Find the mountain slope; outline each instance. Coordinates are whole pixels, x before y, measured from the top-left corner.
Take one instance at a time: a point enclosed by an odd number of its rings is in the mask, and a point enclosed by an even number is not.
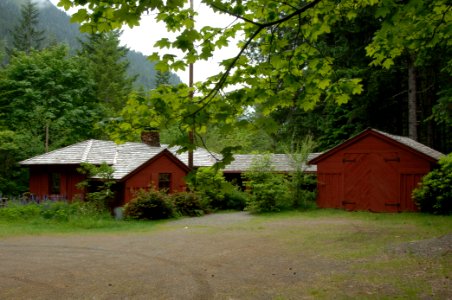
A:
[[[48,0],[41,0],[37,2],[40,10],[40,28],[46,31],[48,43],[55,42],[66,43],[73,52],[80,47],[78,40],[84,38],[84,35],[80,33],[78,24],[70,23],[70,18],[67,14],[56,7]],[[130,50],[127,57],[130,62],[129,70],[128,71],[131,76],[138,75],[137,79],[135,83],[137,87],[142,87],[146,89],[150,89],[154,88],[155,74],[154,63],[149,61],[142,53]],[[18,23],[21,17],[20,8],[22,4],[27,0],[0,0],[0,39],[5,40],[7,45],[11,45],[11,32]],[[171,83],[176,84],[181,82],[177,75],[172,74],[171,79]]]

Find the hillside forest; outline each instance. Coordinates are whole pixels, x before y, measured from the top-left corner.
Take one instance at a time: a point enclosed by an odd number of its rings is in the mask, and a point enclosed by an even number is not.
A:
[[[274,1],[261,0],[239,1],[202,1],[214,11],[236,17],[236,22],[227,28],[194,28],[196,13],[181,1],[137,1],[132,4],[117,0],[111,0],[111,8],[93,0],[61,0],[60,5],[65,9],[89,3],[90,12],[83,8],[73,15],[71,24],[69,17],[50,3],[44,6],[28,0],[5,0],[0,3],[0,160],[0,194],[18,194],[27,190],[27,173],[17,165],[23,159],[90,138],[114,140],[118,142],[138,140],[140,131],[148,127],[160,128],[162,143],[182,145],[186,149],[201,146],[223,154],[227,161],[232,153],[287,153],[296,151],[307,137],[315,141],[314,151],[325,151],[369,127],[399,135],[408,136],[444,153],[452,152],[452,5],[445,0],[375,1]],[[154,11],[157,19],[179,34],[173,41],[163,37],[157,44],[163,49],[142,62],[142,55],[119,45],[121,26],[138,26],[141,14]],[[221,73],[191,87],[182,84],[170,71],[186,68],[188,64],[211,57],[214,49],[227,46],[234,37],[240,37],[240,53],[221,62],[224,69]],[[181,50],[185,56],[181,61],[167,51],[174,48]],[[240,87],[231,91],[230,86]]]

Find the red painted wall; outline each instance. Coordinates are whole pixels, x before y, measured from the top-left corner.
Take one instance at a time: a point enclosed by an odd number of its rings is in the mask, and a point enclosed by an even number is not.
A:
[[[172,158],[170,154],[163,152],[162,154],[156,157],[125,180],[124,185],[124,203],[130,202],[134,196],[134,192],[140,189],[147,189],[152,184],[157,191],[158,187],[159,173],[171,173],[171,182],[170,193],[184,191],[186,190],[186,184],[184,178],[188,173],[187,169],[183,167]]]
[[[76,188],[77,184],[85,179],[85,176],[80,174],[76,171],[77,166],[30,166],[30,177],[29,181],[30,193],[42,199],[54,196],[58,196],[70,200],[79,197],[83,197],[83,191]],[[53,173],[57,173],[60,177],[60,192],[56,195],[51,195],[49,185],[50,181],[49,176]]]
[[[411,192],[423,176],[431,170],[431,162],[421,156],[398,145],[387,141],[376,135],[369,134],[321,160],[317,162],[318,185],[318,195],[317,202],[319,207],[328,208],[341,208],[349,210],[367,210],[379,212],[416,211],[416,206],[411,197]]]

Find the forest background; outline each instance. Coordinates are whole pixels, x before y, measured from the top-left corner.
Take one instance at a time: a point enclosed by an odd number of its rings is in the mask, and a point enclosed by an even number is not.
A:
[[[138,134],[144,127],[160,127],[163,142],[192,147],[186,133],[195,132],[195,144],[229,155],[232,151],[242,153],[272,152],[281,153],[293,151],[309,134],[316,142],[316,151],[325,151],[370,126],[397,135],[406,135],[445,153],[452,151],[452,65],[451,60],[452,6],[445,1],[362,1],[358,3],[344,0],[331,11],[332,1],[299,1],[278,5],[273,1],[251,1],[231,3],[224,1],[204,1],[216,11],[236,16],[238,22],[225,29],[205,28],[195,31],[191,22],[193,14],[181,1],[169,1],[166,7],[158,1],[146,9],[158,10],[158,19],[182,33],[173,41],[164,38],[157,44],[163,48],[177,48],[186,54],[184,61],[178,60],[164,50],[151,56],[153,63],[140,54],[119,46],[120,27],[124,24],[138,24],[140,9],[135,9],[135,15],[123,13],[131,7],[123,6],[115,12],[93,4],[92,14],[81,11],[72,17],[82,25],[70,23],[69,17],[53,6],[40,7],[24,0],[5,0],[0,3],[0,51],[2,58],[0,83],[0,193],[17,194],[27,190],[27,173],[17,165],[20,160],[86,139],[138,140]],[[239,32],[243,33],[240,55],[223,61],[224,72],[196,85],[193,91],[169,73],[171,69],[185,68],[188,62],[210,57],[212,48],[226,46]],[[226,93],[224,88],[238,84],[242,87],[235,91]],[[116,18],[102,18],[94,20],[94,14],[104,16],[109,12]],[[67,8],[81,1],[60,1]]]

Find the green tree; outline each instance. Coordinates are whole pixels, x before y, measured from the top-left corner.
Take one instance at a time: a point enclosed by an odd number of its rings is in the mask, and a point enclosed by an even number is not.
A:
[[[163,72],[159,70],[157,70],[156,73],[155,82],[155,86],[158,87],[161,85],[166,85],[170,84],[171,73],[167,71]]]
[[[416,0],[404,1],[349,0],[279,1],[252,0],[248,1],[228,1],[208,0],[202,1],[214,11],[236,17],[236,21],[226,28],[214,28],[209,26],[196,30],[194,26],[196,19],[196,12],[186,7],[185,1],[138,1],[131,4],[113,0],[107,4],[92,0],[61,0],[59,4],[67,9],[76,5],[90,3],[90,11],[83,8],[73,15],[73,20],[81,22],[81,29],[86,31],[97,30],[103,31],[118,28],[124,24],[131,26],[139,24],[142,12],[154,10],[157,20],[166,23],[168,30],[178,33],[175,39],[163,38],[155,44],[162,48],[174,48],[183,52],[181,60],[171,53],[154,54],[150,57],[158,61],[155,67],[162,71],[184,69],[189,63],[211,57],[214,50],[228,45],[233,37],[240,37],[239,50],[236,56],[224,60],[221,64],[223,71],[195,87],[204,95],[185,105],[192,108],[183,111],[174,111],[173,116],[183,123],[196,121],[199,127],[217,117],[223,118],[219,122],[231,123],[237,121],[242,112],[224,117],[219,113],[206,119],[204,110],[219,111],[211,107],[222,103],[216,98],[227,99],[229,107],[258,107],[261,116],[265,118],[275,111],[289,109],[296,112],[313,110],[320,103],[328,103],[320,111],[332,111],[342,119],[361,114],[359,110],[367,107],[370,114],[372,105],[386,105],[381,98],[376,103],[344,106],[343,113],[337,112],[329,105],[349,103],[354,96],[362,93],[372,78],[366,70],[370,58],[374,60],[374,65],[389,67],[406,52],[416,54],[403,57],[415,59],[415,66],[433,50],[439,49],[445,56],[442,69],[450,70],[450,5],[447,0],[431,1]],[[430,91],[447,91],[451,81],[447,78],[433,83],[441,85],[438,89],[432,89],[428,84],[416,85],[429,91],[423,105],[430,108],[437,101]],[[222,88],[236,84],[243,86],[240,90],[225,97],[218,97]],[[343,35],[353,35],[357,29],[363,39],[357,40],[346,50],[350,38],[340,39]],[[408,83],[410,64],[405,64],[406,92],[417,92]],[[426,78],[438,68],[423,63]],[[428,138],[435,127],[428,126],[424,135]],[[360,51],[358,63],[353,55],[355,50]],[[427,116],[423,116],[422,122],[426,122],[431,113],[427,108]],[[367,45],[367,64],[362,51]],[[360,29],[362,24],[367,28],[372,27],[367,33]],[[402,70],[403,61],[397,61],[398,69]],[[404,120],[407,114],[403,113],[397,117]],[[343,132],[347,132],[349,124],[344,124]],[[353,113],[346,112],[350,108],[354,109]],[[363,24],[366,19],[371,21]],[[331,124],[337,123],[332,119]]]
[[[28,54],[33,49],[38,50],[42,49],[43,43],[45,39],[45,31],[39,29],[39,10],[37,4],[31,1],[32,0],[28,0],[22,4],[21,9],[21,18],[18,25],[14,29],[12,33],[13,39],[13,49],[19,51],[23,51]]]
[[[0,78],[0,105],[3,115],[3,124],[7,129],[17,132],[27,132],[39,139],[46,150],[63,146],[94,136],[93,125],[102,115],[102,109],[96,102],[94,95],[93,83],[85,66],[78,57],[69,57],[65,46],[57,46],[40,51],[32,50],[28,56],[23,52],[16,55],[2,72]]]
[[[111,31],[113,32],[91,34],[86,42],[82,41],[82,48],[79,55],[87,58],[88,64],[95,83],[96,98],[107,106],[113,113],[119,112],[124,106],[128,95],[131,91],[135,77],[128,77],[127,70],[129,63],[126,57],[128,50],[126,47],[119,46],[119,41],[120,31]]]
[[[417,126],[418,122],[417,114],[419,102],[418,98],[419,90],[419,69],[431,65],[432,57],[437,55],[438,51],[448,55],[442,57],[443,65],[439,68],[449,79],[452,74],[452,59],[450,49],[452,45],[452,32],[450,28],[452,21],[452,4],[446,0],[425,1],[421,0],[413,0],[406,2],[389,1],[385,4],[379,3],[375,17],[383,20],[381,27],[375,34],[373,39],[366,49],[369,56],[373,58],[372,64],[386,68],[391,68],[399,57],[404,59],[407,66],[408,80],[408,132],[410,137],[417,140],[418,136]],[[446,91],[451,97],[450,89]]]

